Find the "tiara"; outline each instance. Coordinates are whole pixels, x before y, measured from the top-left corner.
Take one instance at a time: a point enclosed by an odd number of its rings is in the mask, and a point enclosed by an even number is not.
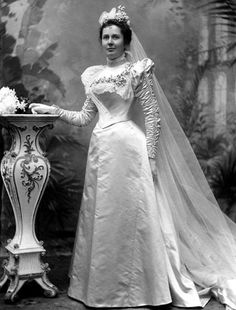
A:
[[[128,16],[125,11],[125,7],[121,5],[120,5],[116,8],[112,8],[110,12],[108,12],[104,11],[101,15],[99,19],[99,23],[101,26],[109,20],[118,20],[116,21],[127,23],[129,26],[130,24],[130,20]]]

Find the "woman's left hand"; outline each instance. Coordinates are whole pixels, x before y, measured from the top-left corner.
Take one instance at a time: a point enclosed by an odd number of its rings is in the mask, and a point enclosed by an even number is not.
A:
[[[150,158],[149,157],[149,161],[150,165],[153,178],[154,183],[157,183],[157,170],[156,159]]]

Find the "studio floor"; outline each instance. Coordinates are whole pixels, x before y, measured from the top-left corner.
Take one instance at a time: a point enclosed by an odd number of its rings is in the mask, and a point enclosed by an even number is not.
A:
[[[52,283],[58,287],[59,293],[57,297],[53,298],[48,298],[44,297],[42,289],[33,281],[25,284],[24,285],[19,292],[19,300],[14,304],[6,304],[4,301],[4,296],[7,288],[7,284],[3,287],[0,293],[0,309],[3,310],[25,309],[28,310],[47,310],[62,309],[85,310],[85,307],[81,304],[67,297],[67,289],[69,284],[68,273],[70,262],[71,257],[70,253],[58,253],[51,251],[44,259],[45,262],[49,263],[51,270],[48,275]],[[213,299],[212,299],[203,310],[222,310],[225,308]],[[166,306],[162,307],[154,308],[157,310],[177,310],[181,308]],[[1,265],[4,258],[2,254],[0,258]],[[194,310],[189,308],[188,308],[188,310]],[[196,310],[197,308],[193,308]]]

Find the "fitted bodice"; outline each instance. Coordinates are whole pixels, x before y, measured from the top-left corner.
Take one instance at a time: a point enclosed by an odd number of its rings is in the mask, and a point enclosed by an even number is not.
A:
[[[96,66],[96,72],[90,80],[89,84],[85,83],[85,87],[87,95],[91,98],[97,107],[99,114],[99,120],[97,125],[104,128],[118,122],[125,121],[129,119],[129,110],[134,98],[134,91],[132,83],[131,64],[127,62],[121,65],[115,67],[101,66]]]
[[[126,62],[120,65],[110,67],[102,65],[88,67],[81,76],[82,81],[84,85],[87,97],[81,111],[68,111],[58,108],[56,109],[55,113],[60,115],[61,119],[77,126],[87,126],[94,118],[98,111],[99,119],[97,125],[103,129],[116,123],[122,122],[129,119],[129,113],[131,105],[137,100],[141,105],[144,113],[146,137],[148,153],[149,157],[154,158],[157,152],[157,143],[160,131],[160,120],[158,103],[153,91],[153,79],[152,75],[154,64],[150,59],[146,58],[135,63]]]

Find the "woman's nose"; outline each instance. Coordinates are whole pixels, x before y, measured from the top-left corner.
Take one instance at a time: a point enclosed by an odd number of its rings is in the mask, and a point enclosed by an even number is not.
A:
[[[109,38],[108,43],[109,44],[113,44],[113,42],[112,38]]]

